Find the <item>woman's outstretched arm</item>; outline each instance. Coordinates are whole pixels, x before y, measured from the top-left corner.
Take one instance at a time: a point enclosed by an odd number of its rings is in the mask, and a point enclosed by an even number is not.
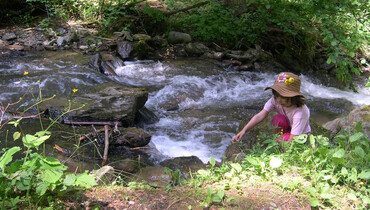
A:
[[[237,141],[237,142],[241,140],[245,133],[261,122],[268,116],[269,112],[265,111],[267,110],[262,109],[260,112],[253,116],[251,120],[247,123],[241,131],[233,137],[232,136],[232,141]]]

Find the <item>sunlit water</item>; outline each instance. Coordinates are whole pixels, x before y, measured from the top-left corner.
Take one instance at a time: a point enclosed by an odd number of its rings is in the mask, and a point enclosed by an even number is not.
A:
[[[93,71],[87,65],[89,57],[69,52],[50,52],[41,54],[0,55],[0,67],[1,85],[0,101],[4,104],[15,101],[25,93],[32,91],[37,96],[38,86],[42,87],[42,93],[46,96],[57,95],[72,95],[72,89],[76,88],[80,91],[76,94],[84,94],[89,92],[89,87],[112,80],[124,84],[147,88],[150,93],[145,106],[156,114],[159,118],[158,123],[142,126],[152,137],[151,147],[160,153],[153,153],[153,159],[159,161],[167,158],[194,155],[200,158],[203,162],[207,162],[211,156],[220,161],[241,120],[251,116],[259,111],[271,95],[271,91],[263,91],[266,86],[272,85],[275,77],[275,73],[242,72],[226,70],[210,61],[190,59],[158,62],[152,61],[125,62],[125,66],[116,69],[118,77],[109,77]],[[312,118],[321,123],[331,120],[341,115],[349,112],[352,108],[370,103],[370,90],[363,85],[358,87],[359,93],[334,88],[319,84],[314,84],[308,76],[302,74],[302,91],[309,96],[307,103],[311,110]],[[28,71],[28,75],[23,74]]]

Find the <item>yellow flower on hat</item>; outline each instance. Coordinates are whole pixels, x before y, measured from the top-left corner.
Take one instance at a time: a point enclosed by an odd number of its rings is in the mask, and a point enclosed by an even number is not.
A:
[[[294,83],[295,79],[294,81],[294,78],[289,75],[285,73],[281,73],[277,78],[277,82],[283,82],[287,85],[289,85],[293,83]]]

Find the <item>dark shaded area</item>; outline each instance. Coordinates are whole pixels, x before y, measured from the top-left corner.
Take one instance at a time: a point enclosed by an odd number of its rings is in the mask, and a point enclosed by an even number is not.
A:
[[[20,24],[17,22],[22,22],[22,20],[27,18],[31,19],[36,18],[40,15],[40,16],[46,13],[45,5],[40,2],[33,2],[32,4],[27,2],[26,0],[4,0],[0,1],[0,27],[15,25]]]

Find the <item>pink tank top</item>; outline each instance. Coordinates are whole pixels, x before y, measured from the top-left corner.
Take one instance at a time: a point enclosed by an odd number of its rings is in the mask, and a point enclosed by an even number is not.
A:
[[[295,106],[296,105],[286,108],[288,107],[282,107],[272,96],[266,103],[263,109],[269,112],[275,111],[279,114],[285,115],[289,121],[291,128],[291,134],[293,135],[297,135],[309,133],[311,132],[311,128],[309,122],[310,116],[310,112],[308,108],[305,104],[303,106],[299,107]]]

